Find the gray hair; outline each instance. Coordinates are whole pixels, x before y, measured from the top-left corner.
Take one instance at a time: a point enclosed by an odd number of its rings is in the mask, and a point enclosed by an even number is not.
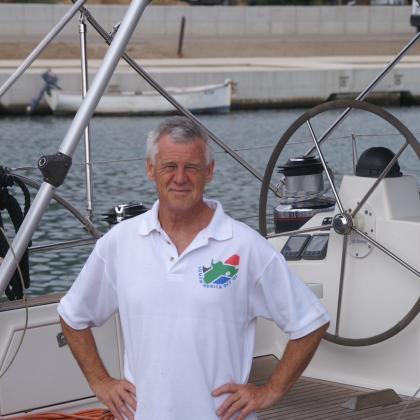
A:
[[[153,164],[155,163],[158,150],[158,144],[161,138],[165,135],[169,135],[174,142],[183,144],[192,143],[201,138],[205,144],[205,153],[206,165],[210,165],[214,161],[209,144],[209,138],[206,132],[199,126],[196,123],[185,117],[177,116],[165,120],[155,129],[149,132],[147,140],[147,159],[151,160]]]

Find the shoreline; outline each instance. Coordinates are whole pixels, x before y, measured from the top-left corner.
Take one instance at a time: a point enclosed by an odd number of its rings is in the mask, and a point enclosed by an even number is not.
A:
[[[393,60],[394,56],[314,56],[310,57],[273,57],[152,59],[137,60],[144,70],[163,87],[177,87],[181,88],[221,83],[230,78],[234,83],[234,91],[232,99],[232,109],[286,108],[309,107],[331,99],[344,98],[354,98]],[[49,69],[58,77],[58,84],[64,92],[81,92],[80,64],[78,60],[44,60],[37,60],[16,85],[1,98],[2,114],[24,114],[31,99],[37,96],[43,86],[42,73]],[[409,55],[380,82],[372,95],[367,100],[384,105],[418,105],[420,101],[420,55]],[[108,91],[116,92],[133,91],[150,91],[151,89],[126,63],[120,62],[108,86]],[[4,82],[18,65],[20,60],[0,60],[0,82]],[[89,74],[92,81],[102,61],[92,59],[89,63]],[[43,103],[40,112],[45,112],[47,104]]]
[[[412,38],[411,34],[389,35],[329,36],[324,35],[235,37],[211,37],[203,36],[185,40],[182,58],[176,58],[177,40],[166,37],[146,37],[140,42],[131,42],[126,51],[163,87],[187,87],[221,83],[231,78],[236,85],[232,101],[232,110],[271,108],[295,108],[310,107],[325,101],[337,98],[355,98],[400,51]],[[0,99],[0,115],[24,114],[31,99],[37,96],[43,85],[40,74],[50,68],[59,78],[59,84],[65,91],[80,92],[81,86],[79,48],[78,43],[55,40],[31,66],[27,73]],[[367,100],[383,105],[416,105],[420,103],[420,44],[418,41],[398,65],[378,87],[375,94]],[[9,77],[35,45],[35,42],[3,42],[0,46],[0,85]],[[115,91],[139,91],[150,90],[149,86],[122,61],[111,79],[109,88]],[[106,45],[98,40],[88,44],[89,72],[92,80],[106,51]],[[39,112],[48,112],[46,103],[42,102]]]

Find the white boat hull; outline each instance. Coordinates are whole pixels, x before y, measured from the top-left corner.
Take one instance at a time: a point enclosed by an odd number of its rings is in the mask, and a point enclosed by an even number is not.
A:
[[[109,115],[130,114],[165,114],[177,112],[176,110],[168,101],[155,91],[136,93],[105,94],[101,99],[96,107],[95,114]],[[193,112],[229,112],[231,103],[232,82],[226,79],[225,83],[187,88],[183,89],[179,88],[168,88],[167,91],[173,96],[176,101],[189,110]],[[72,114],[76,113],[82,102],[82,94],[65,93],[55,89],[51,89],[45,96],[45,100],[53,112],[59,114]]]
[[[5,374],[0,378],[0,417],[15,415],[22,412],[54,410],[65,411],[77,411],[97,406],[98,402],[73,357],[68,346],[61,339],[61,327],[57,311],[57,297],[52,296],[47,300],[43,298],[35,298],[31,304],[36,304],[29,308],[29,320],[24,339],[21,344],[15,360],[7,369],[19,346],[25,326],[25,310],[21,302],[3,304],[0,313],[0,372]],[[100,328],[94,328],[93,332],[102,358],[109,372],[116,377],[121,377],[122,360],[120,351],[121,345],[118,318],[114,316]]]

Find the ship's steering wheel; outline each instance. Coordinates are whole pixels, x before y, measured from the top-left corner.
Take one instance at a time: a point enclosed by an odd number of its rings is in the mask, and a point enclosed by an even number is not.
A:
[[[340,275],[340,281],[338,290],[336,323],[335,332],[327,332],[325,339],[331,342],[346,346],[365,346],[375,344],[387,340],[401,331],[413,320],[420,311],[420,296],[405,316],[392,326],[381,333],[366,337],[358,338],[340,336],[338,325],[341,313],[341,302],[345,277],[345,272],[348,236],[352,233],[357,233],[372,247],[382,252],[400,264],[403,270],[408,270],[420,278],[420,272],[408,264],[404,259],[363,232],[358,227],[355,218],[362,207],[408,145],[413,149],[419,160],[420,158],[420,145],[414,136],[405,125],[390,113],[379,107],[366,102],[354,100],[337,100],[321,104],[311,109],[295,120],[279,140],[272,153],[266,168],[261,188],[259,206],[259,228],[262,235],[267,236],[267,211],[269,190],[279,197],[278,189],[272,183],[273,173],[286,146],[295,141],[296,136],[309,140],[312,148],[307,151],[306,155],[317,153],[323,164],[324,174],[335,197],[338,210],[330,224],[321,228],[332,229],[343,238],[342,243]],[[357,203],[356,208],[351,211],[344,209],[333,178],[320,145],[327,138],[331,140],[331,134],[347,123],[346,118],[349,111],[368,113],[371,118],[373,113],[376,119],[383,120],[395,129],[398,135],[402,136],[403,143],[393,160],[389,163],[369,190]],[[334,115],[335,122],[325,131],[325,123],[322,129],[323,135],[317,138],[313,128],[319,119],[331,114],[336,114],[338,109],[343,111],[338,118]],[[282,233],[283,237],[291,234],[316,232],[320,230],[321,226]],[[357,127],[358,131],[363,127]],[[293,138],[292,142],[288,142]]]

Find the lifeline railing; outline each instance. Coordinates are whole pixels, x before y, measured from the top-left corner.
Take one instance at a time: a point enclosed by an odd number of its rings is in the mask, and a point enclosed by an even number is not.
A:
[[[12,245],[15,257],[9,249],[0,268],[0,295],[4,292],[16,268],[15,258],[19,261],[22,257],[48,205],[54,194],[54,189],[62,184],[70,167],[72,157],[84,131],[86,131],[90,120],[111,78],[120,58],[124,59],[133,69],[175,107],[178,111],[198,124],[209,136],[213,141],[258,179],[262,182],[263,176],[243,159],[238,154],[200,122],[193,114],[181,105],[133,60],[127,55],[124,51],[145,9],[152,0],[133,0],[128,9],[115,36],[110,37],[83,6],[86,0],[74,0],[74,4],[0,88],[0,98],[4,95],[46,47],[73,17],[79,10],[110,46],[94,79],[91,87],[87,92],[55,156],[44,156],[39,159],[39,167],[44,175],[44,181],[41,185],[29,211],[14,239]],[[400,52],[357,98],[362,101],[401,59],[420,37],[419,31]],[[333,130],[349,113],[349,108],[334,122],[318,141],[318,145],[325,140]],[[49,178],[48,168],[50,157],[58,164],[60,171],[57,177]],[[276,186],[270,184],[270,188],[276,195],[277,191]],[[313,148],[306,153],[312,153]]]

